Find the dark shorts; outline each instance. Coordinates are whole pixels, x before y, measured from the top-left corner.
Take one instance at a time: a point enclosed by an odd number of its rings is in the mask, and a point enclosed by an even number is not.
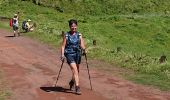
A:
[[[81,55],[79,54],[65,54],[66,60],[67,58],[67,63],[70,65],[72,63],[80,64],[81,62]]]
[[[13,25],[13,29],[14,31],[18,30],[18,26]]]
[[[27,28],[24,29],[26,33],[27,32],[30,30]]]

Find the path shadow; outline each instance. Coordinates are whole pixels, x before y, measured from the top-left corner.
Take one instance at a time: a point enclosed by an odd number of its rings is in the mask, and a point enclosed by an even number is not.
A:
[[[46,92],[58,92],[71,93],[75,93],[69,89],[63,88],[64,87],[60,87],[56,86],[58,87],[40,87],[40,89]]]
[[[14,37],[14,35],[7,35],[9,36],[4,36],[8,38],[8,37],[11,38],[9,37]]]
[[[24,33],[28,33],[24,31],[20,31],[22,32],[19,32],[19,37],[24,35],[22,34]],[[13,35],[8,35],[4,37],[10,38],[11,37],[16,37]],[[18,37],[18,36],[17,35],[17,37]]]

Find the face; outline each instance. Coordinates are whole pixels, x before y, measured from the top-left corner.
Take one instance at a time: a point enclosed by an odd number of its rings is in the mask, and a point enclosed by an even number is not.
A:
[[[71,32],[76,32],[77,28],[77,26],[74,22],[70,27]]]

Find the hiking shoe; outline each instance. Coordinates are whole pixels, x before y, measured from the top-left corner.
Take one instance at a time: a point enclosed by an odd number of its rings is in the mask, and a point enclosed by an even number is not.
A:
[[[71,89],[69,90],[74,91],[74,80],[72,80],[69,82],[70,88]]]
[[[81,95],[80,87],[79,86],[76,86],[75,90],[76,89],[75,93],[78,95]]]

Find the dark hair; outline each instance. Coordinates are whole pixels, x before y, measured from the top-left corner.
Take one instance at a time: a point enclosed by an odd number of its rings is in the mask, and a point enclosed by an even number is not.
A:
[[[73,19],[72,19],[67,22],[69,22],[69,26],[71,26],[73,23],[77,25],[77,20]]]

